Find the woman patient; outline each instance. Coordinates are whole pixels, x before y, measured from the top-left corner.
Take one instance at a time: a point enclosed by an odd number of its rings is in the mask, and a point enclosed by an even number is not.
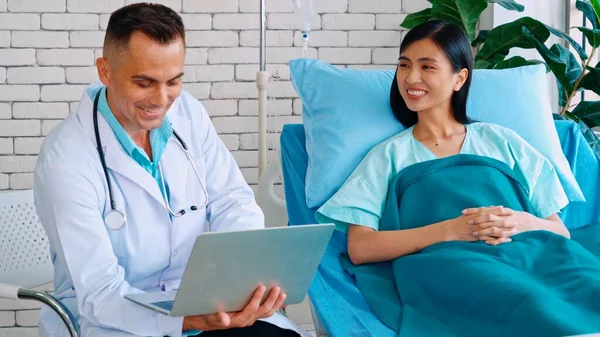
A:
[[[340,230],[348,233],[348,254],[355,264],[391,260],[440,242],[453,240],[468,241],[482,240],[492,245],[510,242],[513,235],[530,230],[547,230],[569,237],[569,233],[556,213],[569,203],[552,164],[512,130],[494,124],[472,123],[467,116],[466,107],[473,65],[469,40],[459,26],[439,21],[430,21],[411,30],[402,42],[395,80],[391,87],[390,102],[395,116],[407,129],[375,147],[339,191],[319,211],[319,215],[334,219]],[[500,206],[466,209],[459,217],[419,228],[389,232],[377,231],[391,180],[404,168],[422,161],[451,156],[458,154],[472,154],[495,158],[521,172],[531,191],[530,199],[536,210],[535,214],[514,211]]]
[[[404,330],[406,336],[430,335],[434,331],[447,335],[451,329],[458,335],[492,335],[488,329],[495,329],[500,333],[533,333],[542,332],[550,334],[597,332],[589,329],[600,329],[600,304],[591,304],[583,297],[600,296],[599,264],[594,256],[576,245],[557,213],[569,203],[567,197],[552,164],[512,130],[497,125],[470,121],[466,112],[467,98],[471,81],[473,62],[470,42],[458,25],[432,20],[412,29],[402,41],[396,75],[391,87],[390,104],[396,119],[408,128],[376,146],[371,150],[336,194],[317,211],[318,222],[334,222],[337,229],[348,234],[348,256],[354,268],[389,261],[402,308],[398,315],[401,325],[384,321],[387,325]],[[452,157],[456,155],[474,155],[493,159],[505,164],[524,185],[529,206],[523,211],[495,204],[489,205],[482,204],[455,210],[454,216],[441,221],[420,226],[403,226],[398,230],[382,230],[381,223],[396,176],[411,165]],[[435,196],[436,203],[423,198],[419,209],[398,209],[399,213],[436,211],[444,203],[443,196]],[[378,316],[387,311],[387,319],[392,316],[380,300],[383,296],[367,297]],[[519,245],[517,235],[534,231],[533,236],[523,238],[523,243],[536,241],[530,246]],[[467,184],[456,187],[465,193],[477,193],[477,187]],[[363,292],[376,289],[364,289],[374,278],[358,283]],[[545,246],[566,247],[550,255]],[[551,265],[541,266],[541,260],[547,253]],[[353,268],[349,273],[359,277],[362,270]],[[584,311],[570,310],[580,305],[587,306]],[[571,254],[580,255],[571,265]],[[582,290],[580,281],[589,286]],[[462,250],[471,250],[462,256]],[[493,306],[485,310],[485,304]]]

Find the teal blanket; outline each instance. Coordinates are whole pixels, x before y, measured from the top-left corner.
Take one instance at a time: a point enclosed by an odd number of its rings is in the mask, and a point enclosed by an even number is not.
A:
[[[345,254],[341,257],[345,270],[352,275],[374,311],[382,322],[398,332],[400,337],[445,336],[475,337],[484,336],[561,336],[600,332],[600,260],[576,241],[545,231],[532,231],[513,236],[513,242],[491,247],[482,242],[444,242],[389,262],[357,266],[353,265]],[[392,184],[380,226],[381,230],[396,230],[420,227],[460,216],[461,210],[471,207],[502,205],[514,210],[531,211],[527,189],[506,164],[489,158],[470,155],[459,155],[412,165],[400,172]]]

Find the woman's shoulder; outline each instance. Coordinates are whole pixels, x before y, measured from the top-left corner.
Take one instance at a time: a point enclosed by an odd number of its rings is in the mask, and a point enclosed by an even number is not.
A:
[[[498,131],[503,132],[506,130],[510,130],[510,129],[501,125],[493,123],[477,121],[466,125],[470,129],[468,130],[475,129],[480,130],[484,132],[489,131]]]
[[[379,145],[385,146],[385,147],[401,145],[409,141],[412,137],[412,131],[414,127],[415,126],[411,126],[399,132],[380,143]]]
[[[410,140],[412,136],[412,127],[410,127],[393,135],[376,144],[368,152],[360,164],[371,166],[376,165],[374,166],[382,165],[382,163],[387,163],[395,167],[395,162],[400,161],[409,153],[408,147],[410,147]]]
[[[385,152],[395,148],[402,147],[409,141],[412,136],[412,126],[405,129],[381,141],[371,148],[370,152]]]
[[[507,127],[498,124],[483,122],[473,122],[475,123],[468,124],[467,127],[469,131],[473,131],[483,137],[488,138],[498,138],[510,141],[520,141],[521,137],[513,130]]]

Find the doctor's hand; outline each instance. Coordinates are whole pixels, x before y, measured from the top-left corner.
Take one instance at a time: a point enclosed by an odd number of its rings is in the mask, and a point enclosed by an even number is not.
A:
[[[479,223],[483,216],[490,214],[494,214],[502,212],[503,206],[495,206],[484,208],[477,208],[465,210],[461,216],[442,222],[444,229],[446,241],[464,241],[471,242],[480,240],[492,245],[496,245],[511,241],[510,237],[514,226],[510,223],[504,223],[500,224],[492,223],[481,224],[481,226],[476,226],[475,223]],[[482,225],[487,230],[483,231]]]
[[[505,242],[509,242],[511,236],[524,232],[529,231],[534,229],[531,224],[533,224],[532,215],[526,212],[519,211],[515,211],[511,209],[499,206],[487,207],[471,208],[463,210],[463,214],[467,216],[476,216],[469,221],[469,225],[473,226],[473,235],[489,244],[495,245]]]
[[[192,316],[185,317],[183,323],[183,330],[199,330],[206,331],[245,327],[253,325],[258,319],[267,318],[271,316],[280,309],[287,296],[285,293],[282,293],[279,287],[273,288],[265,302],[261,305],[261,300],[266,290],[265,286],[261,286],[255,292],[252,298],[243,310],[235,312],[220,312],[215,314]]]

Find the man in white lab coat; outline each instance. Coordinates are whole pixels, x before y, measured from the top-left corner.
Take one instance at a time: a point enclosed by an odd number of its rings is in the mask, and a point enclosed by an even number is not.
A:
[[[78,108],[47,137],[40,152],[35,173],[35,201],[39,217],[49,237],[55,272],[55,294],[78,318],[83,336],[176,336],[200,334],[204,336],[300,336],[295,325],[278,312],[286,296],[277,288],[272,290],[265,304],[259,305],[265,287],[259,288],[244,311],[182,318],[171,317],[140,306],[124,298],[125,293],[177,290],[196,237],[205,230],[218,231],[264,227],[264,217],[233,158],[219,138],[201,103],[182,89],[185,52],[185,34],[181,17],[167,7],[154,4],[134,4],[119,9],[110,16],[102,56],[96,63],[102,85],[93,85],[84,93]],[[40,319],[40,336],[67,336],[66,327],[51,310],[43,308]]]

